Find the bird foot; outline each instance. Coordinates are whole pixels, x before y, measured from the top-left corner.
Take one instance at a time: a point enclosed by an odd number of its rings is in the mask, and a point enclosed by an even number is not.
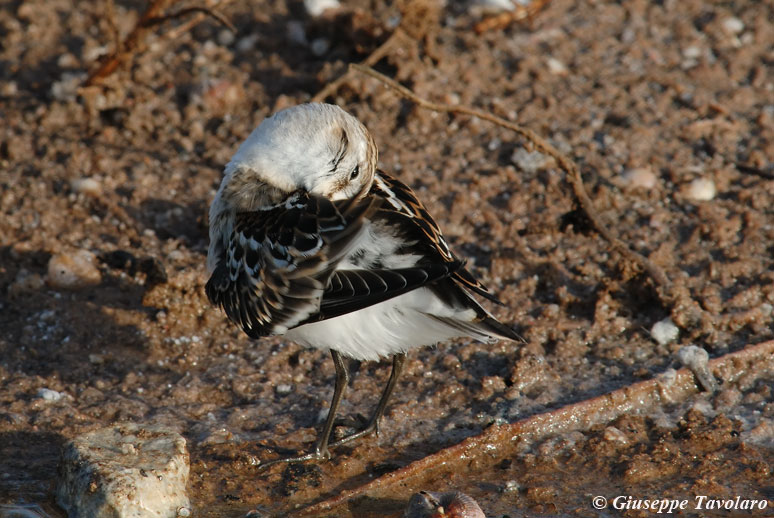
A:
[[[330,447],[335,447],[363,437],[372,433],[374,433],[378,436],[379,431],[378,428],[378,422],[374,421],[375,422],[368,422],[365,427],[358,431],[351,434],[345,436],[329,444]]]
[[[291,464],[312,461],[326,461],[330,459],[331,455],[328,447],[320,448],[319,446],[309,453],[285,457],[280,458],[265,462],[261,462],[258,466],[258,470],[264,470],[271,466],[278,464]]]

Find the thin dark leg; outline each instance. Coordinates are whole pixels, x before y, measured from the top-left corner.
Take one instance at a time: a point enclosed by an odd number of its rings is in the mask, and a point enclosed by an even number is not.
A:
[[[331,353],[336,371],[336,378],[334,392],[329,411],[325,424],[313,451],[307,454],[293,457],[283,458],[260,464],[260,469],[279,463],[291,463],[302,462],[310,460],[330,459],[330,453],[328,449],[330,436],[335,422],[335,417],[346,387],[349,381],[349,373],[347,368],[340,353],[331,349]]]
[[[334,350],[330,350],[333,359],[336,371],[336,379],[334,393],[327,418],[322,432],[315,447],[315,452],[318,458],[329,458],[330,454],[328,450],[329,439],[335,422],[335,417],[346,387],[349,381],[349,373],[347,368],[340,353]]]
[[[399,353],[393,356],[393,364],[390,376],[381,397],[371,418],[365,428],[330,444],[330,446],[336,446],[364,436],[374,432],[378,433],[378,424],[386,409],[387,404],[403,368],[406,357],[406,353]]]

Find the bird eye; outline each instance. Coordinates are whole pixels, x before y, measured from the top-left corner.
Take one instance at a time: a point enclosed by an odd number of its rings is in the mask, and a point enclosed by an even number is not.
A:
[[[359,165],[355,167],[355,169],[351,172],[350,176],[350,180],[352,180],[356,179],[359,175],[360,171],[359,170]]]

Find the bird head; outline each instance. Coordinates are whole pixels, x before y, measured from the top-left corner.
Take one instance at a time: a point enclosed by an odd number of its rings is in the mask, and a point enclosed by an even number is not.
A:
[[[318,103],[310,103],[287,108],[262,121],[239,148],[226,167],[222,182],[210,209],[210,230],[211,244],[220,241],[230,232],[235,213],[259,210],[273,206],[285,199],[289,193],[300,190],[335,201],[344,200],[365,196],[370,188],[376,171],[377,149],[373,139],[363,124],[338,106]]]

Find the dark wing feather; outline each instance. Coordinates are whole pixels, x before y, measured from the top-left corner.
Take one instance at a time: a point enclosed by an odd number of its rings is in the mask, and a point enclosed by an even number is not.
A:
[[[398,269],[348,270],[336,270],[332,276],[323,296],[319,316],[313,320],[321,320],[338,316],[368,307],[448,277],[463,265],[460,261],[446,263],[427,264],[414,267]]]
[[[223,254],[206,286],[206,292],[211,302],[222,307],[232,321],[240,325],[249,336],[256,337],[282,333],[319,314],[322,295],[337,264],[347,253],[362,227],[365,219],[378,208],[380,200],[375,198],[337,203],[299,191],[292,194],[283,202],[269,209],[237,214],[233,230]]]
[[[440,260],[447,262],[459,262],[458,258],[454,255],[442,234],[437,224],[421,202],[417,198],[411,188],[398,180],[381,171],[377,171],[371,193],[384,198],[387,203],[383,204],[379,212],[389,217],[390,213],[403,219],[408,219],[430,244]],[[455,269],[451,277],[468,289],[498,304],[502,304],[489,290],[466,269],[464,265]]]

